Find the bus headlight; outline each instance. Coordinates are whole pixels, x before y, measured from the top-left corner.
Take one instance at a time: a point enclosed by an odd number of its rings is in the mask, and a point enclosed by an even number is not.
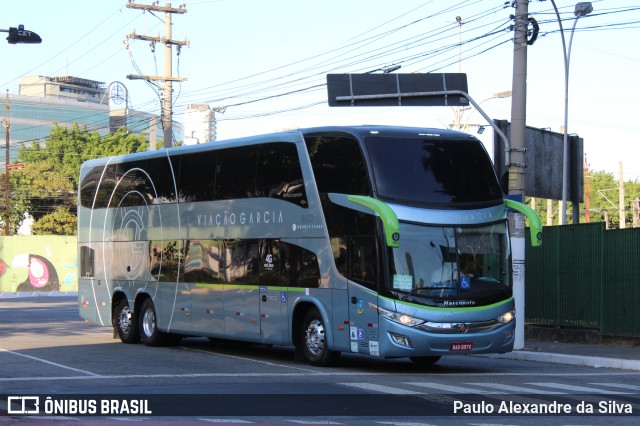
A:
[[[514,320],[515,318],[515,311],[510,311],[506,312],[499,317],[498,316],[498,320],[500,323],[507,324]]]
[[[425,320],[420,319],[412,317],[408,315],[390,311],[380,307],[374,305],[370,303],[369,305],[374,311],[378,312],[380,316],[397,323],[411,327],[414,327],[421,324],[425,322]]]

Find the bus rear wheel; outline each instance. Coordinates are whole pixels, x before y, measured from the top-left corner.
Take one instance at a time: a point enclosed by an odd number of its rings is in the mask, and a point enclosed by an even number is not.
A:
[[[149,297],[142,303],[139,318],[139,331],[140,337],[143,343],[148,346],[161,346],[177,344],[180,339],[180,336],[159,331],[157,325],[157,318],[154,303]]]
[[[138,329],[137,317],[130,308],[126,298],[122,298],[117,304],[113,312],[113,324],[121,341],[127,344],[138,343],[140,340],[140,335]]]
[[[332,351],[328,349],[325,323],[320,313],[316,308],[312,308],[306,314],[304,318],[302,330],[299,343],[302,347],[302,351],[305,359],[309,364],[319,366],[328,366],[336,362],[339,358],[340,352]]]

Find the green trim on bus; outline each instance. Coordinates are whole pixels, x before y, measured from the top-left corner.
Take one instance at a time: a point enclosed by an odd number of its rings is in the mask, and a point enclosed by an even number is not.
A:
[[[382,220],[387,246],[395,248],[400,247],[399,221],[395,213],[386,203],[368,196],[352,195],[347,195],[347,198],[351,201],[364,206],[372,210],[379,215]]]
[[[490,305],[483,306],[461,307],[433,307],[411,303],[409,302],[404,302],[397,300],[384,297],[380,297],[394,302],[400,304],[414,308],[419,308],[424,310],[437,311],[444,312],[442,311],[451,312],[466,312],[481,311],[494,308],[503,305],[513,302],[513,297],[504,300]]]
[[[507,207],[515,210],[525,215],[529,220],[530,231],[531,239],[531,244],[534,248],[542,245],[542,224],[541,220],[535,211],[528,206],[522,203],[512,200],[508,199],[504,199],[504,202]]]
[[[236,285],[231,283],[225,284],[216,284],[196,283],[194,287],[198,288],[221,289],[232,290],[236,289],[247,290],[257,290],[263,287],[270,291],[280,291],[301,292],[305,292],[307,288],[295,287],[269,286],[253,285]]]

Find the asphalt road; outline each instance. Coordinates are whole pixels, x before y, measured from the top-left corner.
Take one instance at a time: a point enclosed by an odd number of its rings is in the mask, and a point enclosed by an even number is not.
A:
[[[599,425],[611,421],[617,424],[637,424],[640,416],[640,372],[467,356],[446,357],[434,366],[420,367],[405,359],[390,360],[344,354],[336,367],[321,368],[294,361],[293,349],[226,342],[212,343],[203,338],[185,338],[178,346],[153,348],[142,345],[126,345],[113,338],[112,329],[86,323],[79,317],[75,297],[38,297],[17,299],[0,298],[0,424],[26,424],[100,421],[184,422],[236,424],[242,423],[285,424],[380,424],[404,426],[474,424],[548,425],[565,424]],[[18,413],[24,400],[14,398],[7,404],[8,397],[39,396],[39,416]],[[555,414],[541,417],[535,412],[543,410]],[[27,410],[34,408],[33,402],[25,398]],[[569,416],[555,415],[569,408]]]

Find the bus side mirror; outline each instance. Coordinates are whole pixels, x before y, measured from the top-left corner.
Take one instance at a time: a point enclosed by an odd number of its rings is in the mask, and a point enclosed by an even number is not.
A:
[[[517,211],[525,215],[529,220],[530,231],[531,239],[531,244],[534,248],[542,245],[542,223],[539,217],[535,211],[525,204],[508,199],[504,199],[504,202],[507,207]]]

